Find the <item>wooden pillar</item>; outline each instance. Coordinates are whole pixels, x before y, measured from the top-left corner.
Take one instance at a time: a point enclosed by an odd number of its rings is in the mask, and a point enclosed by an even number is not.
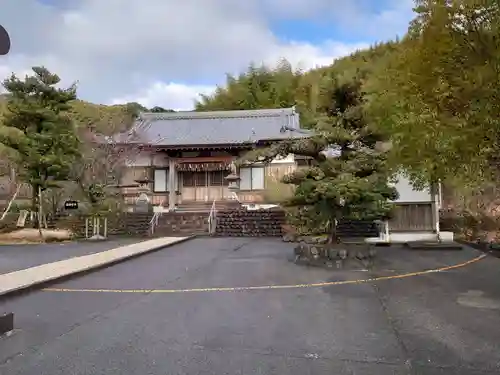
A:
[[[177,195],[176,197],[177,176],[175,159],[173,158],[169,158],[169,172],[168,181],[169,203],[169,210],[173,210],[175,208]]]
[[[210,185],[209,180],[210,176],[208,171],[205,171],[205,202],[208,202],[209,200],[209,193]]]

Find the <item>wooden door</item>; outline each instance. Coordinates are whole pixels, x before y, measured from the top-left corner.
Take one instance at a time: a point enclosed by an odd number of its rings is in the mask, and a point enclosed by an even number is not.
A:
[[[182,178],[181,191],[182,201],[185,202],[196,201],[196,193],[197,189],[196,184],[197,180],[194,172],[187,171],[182,173]]]
[[[209,201],[209,196],[208,181],[209,177],[208,172],[204,171],[202,172],[195,172],[195,200],[198,201]]]
[[[202,201],[211,202],[214,200],[224,200],[231,199],[231,194],[227,186],[225,178],[227,171],[213,171],[209,172],[205,171],[203,172],[183,172],[181,193],[183,202],[192,201]]]
[[[209,201],[217,200],[221,200],[222,198],[222,192],[221,190],[223,182],[223,177],[220,171],[210,171],[212,172],[208,172],[208,191]]]

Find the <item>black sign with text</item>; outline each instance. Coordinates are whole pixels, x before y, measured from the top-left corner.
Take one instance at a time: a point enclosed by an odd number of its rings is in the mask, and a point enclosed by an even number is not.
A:
[[[78,209],[78,201],[70,200],[66,201],[65,200],[64,207],[66,209]]]

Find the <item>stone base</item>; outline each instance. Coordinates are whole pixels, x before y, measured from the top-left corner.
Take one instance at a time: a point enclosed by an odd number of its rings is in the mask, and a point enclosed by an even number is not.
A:
[[[445,242],[416,241],[412,242],[409,242],[404,245],[411,250],[455,250],[455,251],[459,250],[463,250],[462,245],[452,242]]]
[[[324,266],[330,268],[343,269],[361,266],[365,268],[371,267],[376,254],[376,249],[373,245],[365,243],[346,243],[332,244],[310,243],[302,241],[294,248],[295,263],[316,266]]]
[[[98,235],[94,235],[88,238],[88,240],[93,241],[102,241],[106,240],[106,237],[105,237],[101,235],[97,234]]]

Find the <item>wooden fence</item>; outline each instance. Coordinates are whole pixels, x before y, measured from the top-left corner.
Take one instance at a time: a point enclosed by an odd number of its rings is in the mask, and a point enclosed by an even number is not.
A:
[[[431,203],[398,203],[394,211],[394,214],[392,218],[389,222],[390,231],[431,231],[435,229],[434,227]]]

